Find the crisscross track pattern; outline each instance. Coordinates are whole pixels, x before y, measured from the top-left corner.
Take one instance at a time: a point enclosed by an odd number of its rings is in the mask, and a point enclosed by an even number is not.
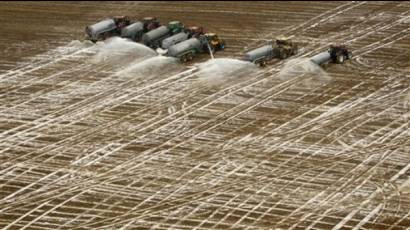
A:
[[[226,229],[408,229],[410,225],[410,158],[409,131],[410,95],[410,2],[255,2],[171,2],[33,3],[17,2],[0,4],[0,25],[8,32],[1,36],[0,85],[0,228],[5,229]],[[306,57],[325,50],[330,43],[346,43],[353,51],[354,59],[342,65],[329,65],[325,68],[332,80],[328,82],[318,82],[301,76],[286,80],[281,79],[278,74],[284,63],[276,60],[258,71],[231,72],[234,81],[219,85],[208,85],[198,80],[198,67],[170,63],[156,66],[140,75],[118,75],[118,67],[105,63],[91,63],[92,47],[68,46],[69,41],[81,38],[84,26],[108,14],[156,16],[162,21],[178,20],[192,24],[200,24],[226,39],[228,46],[225,52],[217,53],[217,57],[240,58],[245,49],[261,45],[274,36],[282,34],[290,36],[303,47],[297,56]],[[195,60],[198,64],[208,58],[203,56]]]

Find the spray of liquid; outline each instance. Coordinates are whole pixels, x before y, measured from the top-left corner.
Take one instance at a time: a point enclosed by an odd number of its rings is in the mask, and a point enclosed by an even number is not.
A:
[[[86,40],[84,41],[74,40],[70,42],[65,46],[68,48],[78,49],[90,47],[94,44],[90,41]]]
[[[251,76],[258,70],[256,66],[251,63],[235,59],[225,58],[215,58],[199,64],[197,66],[199,71],[196,74],[201,82],[211,85],[219,85],[227,83],[231,83],[235,81],[244,80],[244,78]]]
[[[178,64],[178,60],[174,58],[170,57],[160,56],[155,56],[147,59],[142,60],[137,60],[131,63],[125,68],[115,74],[121,77],[142,77],[147,78],[147,77],[161,74],[165,74],[176,70],[183,67]]]
[[[294,78],[300,78],[301,82],[305,87],[312,88],[329,83],[332,79],[320,66],[313,62],[308,58],[295,58],[297,59],[292,59],[286,62],[284,66],[279,73],[279,77],[284,81],[290,80]]]
[[[214,58],[213,52],[210,46],[209,42],[206,43],[211,57],[211,59],[215,59]]]
[[[117,66],[123,66],[128,64],[132,62],[137,59],[146,58],[151,57],[156,55],[155,51],[141,44],[131,41],[127,39],[117,37],[113,37],[101,42],[97,42],[93,50],[95,53],[90,60],[93,63],[106,63],[111,64]]]

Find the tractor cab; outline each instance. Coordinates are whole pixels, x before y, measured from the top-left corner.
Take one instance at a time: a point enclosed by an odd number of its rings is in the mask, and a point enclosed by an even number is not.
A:
[[[186,29],[186,33],[188,33],[188,37],[191,38],[193,37],[198,38],[202,35],[205,34],[205,31],[203,27],[193,26],[190,27]]]
[[[168,28],[171,32],[173,34],[179,33],[179,32],[183,31],[184,27],[184,25],[179,21],[171,21],[170,23],[169,21]]]
[[[217,34],[213,33],[207,33],[203,36],[205,36],[213,52],[216,51],[221,50],[225,48],[225,41],[219,38]]]
[[[217,34],[213,33],[206,33],[205,35],[212,46],[213,45],[217,45],[221,42]]]
[[[121,30],[123,28],[129,25],[130,25],[131,22],[128,16],[116,16],[114,17],[113,18],[113,19],[116,25],[117,29]]]
[[[282,46],[287,47],[285,46],[292,47],[294,45],[290,38],[282,37],[278,37],[277,39],[276,37],[275,43],[278,47]]]
[[[343,61],[348,60],[352,58],[352,54],[345,45],[331,45],[328,51],[332,60],[332,62],[337,63],[339,64],[345,62]]]
[[[296,54],[298,52],[298,48],[297,46],[290,38],[281,36],[275,39],[275,43],[273,46],[273,47],[276,51],[279,58],[281,59],[285,59],[291,56]]]
[[[142,20],[144,27],[144,32],[148,32],[159,27],[160,25],[160,24],[156,17],[146,17]]]

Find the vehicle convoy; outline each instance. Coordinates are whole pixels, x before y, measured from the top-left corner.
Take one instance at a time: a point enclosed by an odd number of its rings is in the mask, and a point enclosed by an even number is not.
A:
[[[184,26],[181,22],[177,21],[170,21],[167,26],[161,26],[144,34],[142,37],[142,43],[145,45],[154,49],[160,47],[163,40],[173,35],[181,32],[184,30]]]
[[[193,60],[194,56],[200,53],[204,53],[208,52],[212,54],[214,52],[225,48],[225,44],[223,40],[218,38],[218,36],[214,34],[207,34],[201,35],[198,39],[194,37],[169,47],[165,55],[168,56],[178,58],[182,62],[187,62]]]
[[[276,39],[274,43],[263,46],[250,51],[245,54],[244,60],[254,63],[260,66],[265,66],[267,61],[274,59],[274,58],[285,59],[297,53],[298,49],[297,45],[288,38],[281,37]]]
[[[186,62],[192,60],[195,55],[199,53],[209,53],[213,58],[213,52],[225,49],[225,41],[221,39],[214,33],[206,33],[203,27],[196,26],[186,27],[180,21],[172,21],[166,25],[161,25],[155,17],[147,17],[132,23],[126,16],[122,16],[101,21],[93,25],[86,27],[86,31],[88,38],[94,42],[102,40],[112,36],[120,36],[136,42],[140,42],[145,45],[157,51],[157,53],[178,58],[182,62]]]
[[[155,17],[145,17],[142,21],[138,21],[131,24],[125,27],[121,30],[121,37],[130,39],[131,40],[138,42],[140,41],[144,33],[148,32],[157,28],[161,25]]]
[[[335,63],[340,64],[352,58],[352,54],[345,45],[331,45],[329,49],[326,51],[318,54],[310,58],[311,61],[319,65],[325,64],[330,62],[331,63]]]
[[[106,19],[92,25],[86,27],[85,29],[86,35],[88,40],[95,42],[109,38],[109,37],[121,35],[121,31],[122,29],[130,24],[130,19],[126,16],[116,16],[116,17],[108,19]]]

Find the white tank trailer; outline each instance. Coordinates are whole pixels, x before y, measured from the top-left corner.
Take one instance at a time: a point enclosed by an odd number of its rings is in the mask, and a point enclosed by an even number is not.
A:
[[[330,61],[331,60],[331,56],[329,52],[327,51],[320,53],[310,58],[310,60],[318,65],[321,65],[325,63]]]
[[[192,38],[174,45],[168,48],[168,50],[167,55],[173,57],[180,58],[185,55],[193,55],[196,53],[203,52],[202,48],[203,44],[199,39],[195,38]]]
[[[183,41],[187,40],[188,38],[188,34],[184,32],[180,32],[180,33],[174,35],[163,40],[162,43],[161,48],[163,49],[167,49],[172,46]]]
[[[158,48],[161,44],[162,41],[170,36],[170,31],[167,26],[161,26],[157,28],[146,33],[142,36],[142,43],[145,45],[150,47],[154,49]]]
[[[130,39],[134,41],[140,41],[143,35],[144,29],[144,24],[141,22],[139,21],[125,27],[121,30],[121,37]]]
[[[88,39],[95,41],[99,40],[101,35],[102,35],[105,33],[110,33],[116,30],[117,28],[115,21],[112,19],[107,19],[86,27],[86,34],[88,35]]]
[[[273,45],[267,45],[263,46],[248,52],[245,55],[244,60],[247,61],[251,62],[256,63],[265,59],[271,59],[275,57],[276,55],[272,46]]]

